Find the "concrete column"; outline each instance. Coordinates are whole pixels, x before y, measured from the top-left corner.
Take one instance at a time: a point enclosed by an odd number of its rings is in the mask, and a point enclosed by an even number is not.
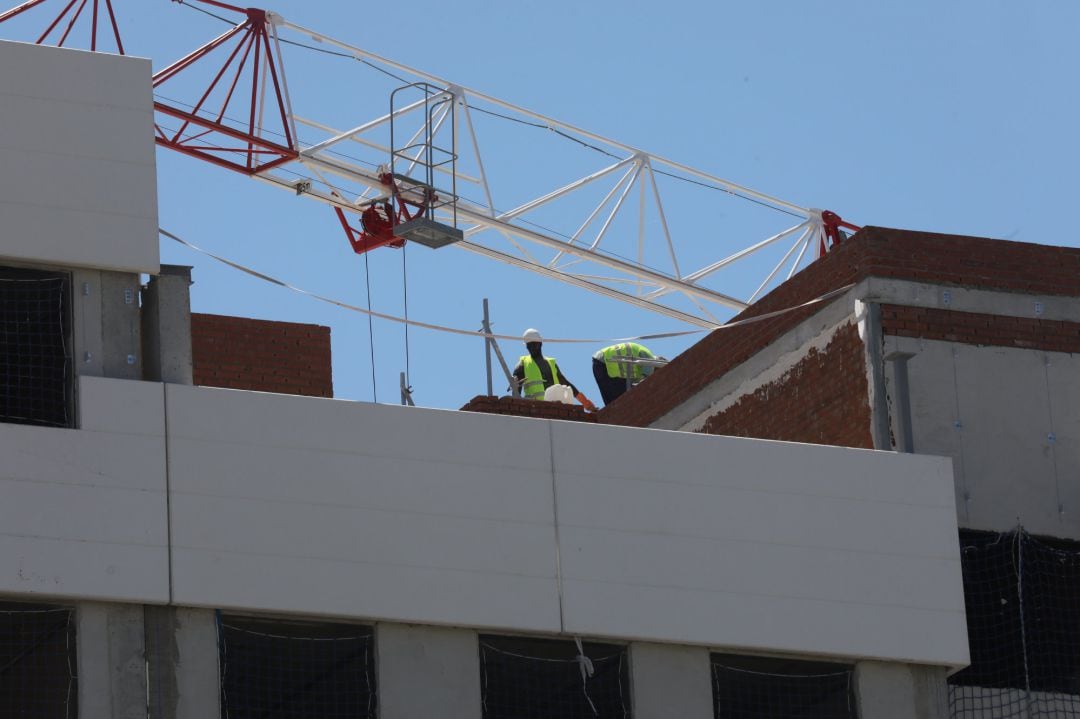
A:
[[[631,679],[633,698],[633,716],[637,719],[669,719],[674,716],[683,719],[713,719],[713,698],[709,652],[706,648],[635,642],[630,645]]]
[[[865,348],[864,357],[868,372],[869,401],[871,409],[871,433],[875,450],[893,450],[884,371],[880,309],[880,303],[856,300],[855,311],[859,334]]]
[[[857,663],[855,670],[855,682],[859,716],[877,719],[948,719],[949,715],[946,682],[946,669],[938,667],[869,661]]]
[[[143,648],[143,608],[139,605],[92,603],[80,603],[77,608],[78,708],[80,719],[145,719],[147,715],[146,698],[146,669]]]
[[[193,382],[190,304],[191,266],[161,265],[159,276],[152,276],[142,292],[142,339],[144,370],[145,380],[189,385]]]
[[[442,719],[479,719],[482,715],[478,641],[477,632],[466,630],[383,623],[376,625],[377,685],[381,719],[414,719],[418,717],[438,717]]]
[[[104,371],[102,362],[101,281],[101,272],[94,270],[85,270],[80,269],[72,272],[72,293],[73,360],[75,375],[80,376],[103,376]]]
[[[149,664],[149,695],[150,716],[156,719],[213,719],[220,716],[219,662],[216,621],[213,610],[150,606],[145,607],[146,644],[147,660]]]
[[[102,271],[101,276],[101,319],[103,376],[122,379],[142,379],[141,338],[141,327],[139,307],[139,279],[138,274]]]

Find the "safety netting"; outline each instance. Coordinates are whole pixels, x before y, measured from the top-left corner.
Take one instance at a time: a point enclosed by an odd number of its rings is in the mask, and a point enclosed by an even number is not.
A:
[[[628,655],[626,646],[578,641],[483,635],[479,638],[483,719],[627,719],[631,718]]]
[[[66,277],[27,270],[0,268],[0,421],[6,422],[48,426],[70,426],[71,359],[67,339],[67,303],[68,283]]]
[[[965,530],[960,534],[971,665],[949,678],[950,713],[957,718],[980,717],[1040,719],[1080,717],[1080,546],[1073,542],[1033,537],[1022,529],[1006,533],[990,533]]]
[[[377,708],[373,632],[370,627],[358,625],[286,621],[219,615],[219,669],[221,685],[221,716],[226,719],[375,719]]]
[[[714,709],[716,719],[852,719],[856,717],[852,669],[844,665],[770,658],[712,654],[711,661]]]
[[[32,717],[36,719],[74,719],[77,715],[77,664],[74,609],[28,604],[0,603],[0,717]]]

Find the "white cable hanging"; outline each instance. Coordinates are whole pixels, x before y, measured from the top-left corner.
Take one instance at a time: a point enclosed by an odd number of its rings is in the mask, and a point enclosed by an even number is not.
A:
[[[574,637],[574,641],[577,649],[577,655],[575,659],[579,667],[582,680],[583,689],[583,693],[595,716],[599,716],[599,712],[588,693],[588,687],[587,680],[593,676],[595,672],[594,666],[592,660],[585,655],[582,640],[578,637]]]

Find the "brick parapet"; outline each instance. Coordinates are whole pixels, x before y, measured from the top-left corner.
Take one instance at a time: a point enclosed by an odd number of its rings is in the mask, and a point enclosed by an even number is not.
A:
[[[839,329],[822,351],[812,347],[804,357],[781,377],[742,396],[734,403],[706,420],[700,431],[704,433],[852,447],[872,448],[871,420],[864,348],[855,325],[850,324]]]
[[[871,227],[867,227],[788,280],[731,320],[737,321],[796,306],[871,276],[1030,294],[1080,296],[1080,248],[1057,247],[982,238]],[[646,427],[699,392],[714,381],[823,308],[822,303],[749,324],[716,330],[598,414],[598,422]]]
[[[500,397],[480,395],[475,397],[462,407],[460,411],[466,411],[544,419],[596,422],[596,415],[585,412],[582,406],[510,397]]]
[[[319,397],[333,397],[331,343],[330,328],[318,325],[273,321],[218,315],[193,313],[191,317],[193,374],[196,385]]]

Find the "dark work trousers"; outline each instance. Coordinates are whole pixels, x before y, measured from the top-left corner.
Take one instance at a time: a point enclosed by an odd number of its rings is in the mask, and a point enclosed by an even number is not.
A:
[[[592,361],[593,373],[604,403],[606,406],[626,392],[627,386],[627,382],[625,378],[619,377],[609,377],[607,372],[606,365],[603,361],[594,358]]]

